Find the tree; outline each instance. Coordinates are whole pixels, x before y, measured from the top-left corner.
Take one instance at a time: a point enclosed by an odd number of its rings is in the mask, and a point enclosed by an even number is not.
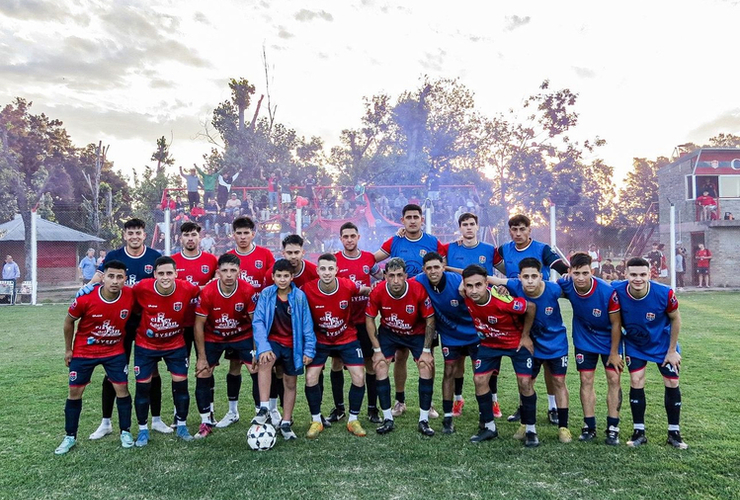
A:
[[[621,224],[629,226],[636,227],[644,222],[658,224],[658,211],[647,213],[652,203],[658,203],[658,190],[657,171],[671,161],[665,157],[659,157],[655,160],[648,160],[644,158],[633,158],[632,170],[627,175],[624,187],[620,190],[619,199],[620,213],[619,220]]]
[[[170,151],[170,144],[167,143],[166,138],[162,136],[156,140],[156,147],[151,157],[151,161],[157,162],[153,170],[149,165],[145,165],[143,174],[139,175],[134,172],[134,179],[133,197],[135,201],[133,215],[145,221],[147,227],[153,227],[155,222],[154,212],[159,209],[163,194],[165,189],[182,185],[180,176],[176,174],[167,174],[165,167],[174,164],[175,160]]]
[[[713,147],[720,148],[718,147],[729,148],[740,148],[740,136],[732,134],[719,133],[719,134],[709,139],[709,147]]]

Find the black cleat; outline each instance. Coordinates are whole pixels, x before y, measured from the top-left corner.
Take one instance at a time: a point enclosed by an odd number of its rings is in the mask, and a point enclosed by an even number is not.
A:
[[[394,420],[392,419],[385,419],[380,427],[376,428],[376,432],[379,434],[383,435],[393,431],[395,426],[394,425]]]
[[[581,441],[588,442],[594,440],[596,436],[596,429],[589,428],[587,427],[583,427],[582,430],[580,437],[579,435],[579,440]]]
[[[524,446],[529,448],[538,447],[540,443],[536,432],[526,432],[524,443]]]
[[[339,421],[344,418],[346,415],[344,406],[338,406],[333,409],[330,413],[328,418],[328,422],[334,423]]]
[[[453,418],[451,417],[444,417],[442,422],[443,428],[442,430],[443,434],[451,434],[455,432],[455,428],[453,422]]]
[[[558,413],[557,409],[550,409],[548,412],[548,419],[551,424],[557,426],[559,426],[559,420]]]
[[[429,425],[428,421],[427,420],[423,420],[418,422],[418,430],[421,434],[425,436],[430,437],[434,436],[435,432]]]
[[[498,430],[491,430],[485,427],[483,427],[478,433],[470,438],[470,443],[479,443],[488,440],[494,439],[498,437]]]
[[[629,447],[638,447],[642,445],[647,444],[648,441],[644,430],[640,429],[635,429],[632,436],[627,442],[626,445]]]
[[[324,428],[326,429],[331,427],[332,426],[331,421],[326,419],[322,413],[321,418],[321,422]]]
[[[688,445],[684,442],[681,436],[679,431],[669,431],[667,441],[667,443],[675,448],[680,449],[687,449]]]
[[[382,423],[382,419],[380,418],[379,413],[377,408],[368,408],[368,412],[367,416],[369,421],[372,423],[378,423],[376,424]]]
[[[518,407],[514,414],[510,415],[507,417],[507,421],[512,422],[516,422],[520,421],[520,407]]]
[[[606,431],[606,435],[605,444],[613,446],[616,446],[620,444],[619,437],[619,427],[610,426]]]

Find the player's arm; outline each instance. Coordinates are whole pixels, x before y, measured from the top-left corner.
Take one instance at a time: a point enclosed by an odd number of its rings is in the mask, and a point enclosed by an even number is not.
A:
[[[426,317],[424,346],[419,361],[419,365],[424,364],[429,368],[432,369],[434,365],[434,358],[431,352],[432,345],[435,334],[435,320],[434,315]]]
[[[310,307],[305,295],[301,292],[296,298],[297,303],[301,312],[302,328],[302,333],[304,342],[303,357],[304,366],[308,366],[312,361],[315,356],[316,350],[316,338]]]
[[[534,322],[536,310],[536,306],[534,303],[527,301],[524,316],[524,321],[520,343],[517,351],[523,348],[527,349],[532,354],[534,354],[533,342],[530,333]]]
[[[373,253],[376,262],[380,262],[388,258],[389,254],[384,251],[383,249],[380,249]]]
[[[496,276],[487,276],[486,280],[489,285],[496,286],[502,286],[506,287],[508,284],[508,278],[500,278]]]
[[[373,367],[376,368],[381,363],[386,361],[379,344],[377,336],[376,317],[372,316],[366,314],[365,323],[368,337],[372,345],[373,351],[372,357]]]
[[[666,314],[668,314],[670,320],[671,330],[670,345],[662,366],[666,366],[669,362],[672,365],[677,373],[679,372],[681,360],[681,355],[677,351],[677,346],[681,325],[681,320],[679,310],[676,309]]]
[[[69,365],[73,356],[74,325],[77,320],[68,314],[65,318],[63,329],[64,334],[65,346],[65,354],[64,358],[66,366],[70,366]]]
[[[196,370],[196,376],[209,368],[206,356],[204,334],[204,328],[207,317],[196,313],[194,325],[194,341],[196,348],[197,357]]]
[[[624,361],[619,354],[619,346],[622,339],[622,327],[621,314],[619,310],[609,312],[609,317],[611,324],[611,340],[610,353],[607,362],[607,366],[611,364],[617,371],[621,373],[624,367]]]

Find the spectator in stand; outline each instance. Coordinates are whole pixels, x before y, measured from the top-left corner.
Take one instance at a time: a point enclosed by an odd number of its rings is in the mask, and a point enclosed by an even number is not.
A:
[[[388,199],[385,195],[381,193],[381,195],[377,198],[376,205],[378,210],[384,217],[388,218],[390,214],[390,204]]]
[[[677,242],[675,262],[676,278],[676,285],[678,290],[682,290],[684,287],[684,277],[686,269],[686,250],[680,246],[681,242]]]
[[[659,271],[659,277],[665,278],[669,277],[667,259],[665,253],[665,244],[661,243],[657,246],[661,254],[661,259]]]
[[[312,206],[315,195],[314,192],[314,187],[318,184],[313,173],[309,173],[307,178],[305,182],[305,189],[304,187],[305,196],[309,202],[309,206]]]
[[[175,212],[176,214],[181,213],[184,211],[184,205],[180,196],[176,196],[175,199]]]
[[[95,257],[95,250],[92,248],[88,248],[85,256],[81,260],[78,266],[80,272],[77,279],[81,279],[83,286],[89,282],[93,277],[97,268],[97,261]]]
[[[190,168],[189,174],[185,174],[181,165],[179,168],[180,174],[186,181],[186,186],[188,197],[189,208],[191,209],[199,203],[200,199],[198,189],[201,184],[195,168]]]
[[[271,211],[277,209],[278,203],[278,187],[277,185],[281,171],[277,170],[271,173],[267,179],[268,197],[269,208]],[[262,177],[264,180],[264,173],[265,172],[261,171]]]
[[[401,217],[401,212],[404,206],[408,205],[408,199],[404,195],[400,187],[398,193],[398,194],[394,200],[393,207],[396,215],[395,219],[399,219],[403,217]]]
[[[717,193],[715,188],[711,181],[707,180],[701,190],[702,192],[706,192],[709,196],[715,198],[717,197]]]
[[[617,276],[617,280],[625,280],[626,262],[625,260],[621,260],[619,264],[617,264],[615,268]]]
[[[591,244],[587,253],[591,257],[592,261],[591,264],[592,274],[597,277],[600,277],[600,264],[601,260],[600,253],[595,244]]]
[[[198,203],[197,206],[192,208],[190,212],[190,216],[192,220],[200,225],[204,225],[205,223],[204,219],[206,215],[206,211],[203,203]]]
[[[102,266],[103,263],[107,254],[108,253],[104,250],[100,250],[99,253],[99,255],[97,261],[97,265],[98,267]]]
[[[601,267],[601,278],[607,281],[612,281],[617,279],[617,274],[616,269],[611,260],[612,259],[605,259],[604,263]]]
[[[253,220],[257,220],[257,210],[255,206],[254,201],[250,193],[246,193],[245,198],[241,205],[241,215],[249,217]]]
[[[281,194],[281,204],[283,205],[283,209],[285,210],[288,208],[284,205],[290,204],[292,200],[290,182],[288,178],[284,177],[279,180],[279,191]]]
[[[710,263],[712,256],[711,252],[704,244],[700,243],[697,251],[695,255],[695,259],[697,262],[697,269],[699,280],[698,288],[700,288],[704,286],[708,288],[710,285]]]
[[[233,218],[230,219],[226,211],[222,210],[219,214],[216,219],[216,223],[214,229],[217,236],[231,236],[231,223],[233,220]]]
[[[439,179],[435,174],[429,178],[428,198],[433,201],[438,201],[440,198],[440,183]]]
[[[733,216],[732,212],[725,212],[724,216],[724,220],[735,220],[734,216]]]
[[[170,194],[166,192],[165,197],[163,201],[160,206],[161,210],[166,210],[164,209],[169,208],[172,213],[176,210],[176,205],[175,200],[172,199]]]
[[[229,199],[225,205],[225,210],[228,216],[233,217],[234,211],[240,209],[242,205],[241,201],[237,198],[237,193],[231,193]]]
[[[204,192],[204,199],[212,198],[216,196],[216,189],[218,180],[221,176],[220,175],[220,171],[213,172],[211,173],[207,173],[199,168],[195,163],[194,168],[200,176]]]
[[[214,253],[214,249],[216,242],[209,232],[203,231],[202,237],[200,243],[200,247],[203,252],[210,253]]]
[[[645,257],[650,264],[651,268],[651,278],[655,278],[659,276],[659,272],[663,258],[663,254],[659,249],[659,244],[656,242],[652,244],[652,248],[650,252]]]
[[[215,225],[217,217],[220,211],[220,206],[213,198],[209,198],[206,203],[204,208],[205,208],[206,215],[204,218],[205,225],[205,230],[210,231]]]
[[[717,203],[714,197],[710,196],[708,191],[704,190],[701,196],[697,197],[696,201],[696,205],[700,208],[700,220],[704,221],[709,220],[717,220]]]
[[[218,184],[217,199],[219,206],[223,207],[227,201],[229,197],[232,185],[236,180],[241,172],[238,172],[232,176],[228,175],[218,175]]]

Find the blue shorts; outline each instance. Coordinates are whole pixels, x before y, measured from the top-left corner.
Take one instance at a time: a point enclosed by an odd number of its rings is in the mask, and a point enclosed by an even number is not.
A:
[[[251,365],[253,361],[253,357],[252,353],[253,347],[253,339],[251,338],[239,341],[231,342],[205,342],[206,359],[210,368],[219,364],[222,353],[228,349],[232,349],[236,353],[236,357],[231,359],[239,359],[242,363]]]
[[[605,354],[600,354],[587,351],[576,348],[575,351],[575,357],[577,365],[577,372],[588,371],[595,371],[600,356],[602,364],[606,370],[616,371],[616,368],[607,364],[609,356]]]
[[[504,355],[510,358],[516,375],[522,377],[532,377],[533,367],[533,358],[530,352],[526,349],[522,348],[517,351],[517,349],[496,349],[480,345],[478,349],[478,355],[474,362],[474,375],[491,373],[494,375],[498,375],[501,363],[501,359]]]
[[[294,363],[293,354],[293,348],[284,346],[272,340],[268,340],[272,350],[275,355],[275,365],[281,365],[285,375],[292,376],[296,376],[303,373],[303,366],[296,368]]]
[[[96,366],[102,365],[109,380],[114,384],[126,385],[128,382],[127,376],[128,372],[128,365],[125,353],[113,356],[102,358],[89,358],[73,357],[69,366],[69,387],[81,387],[86,386],[90,382],[92,374]]]
[[[533,364],[532,377],[533,379],[537,377],[543,364],[546,365],[551,375],[557,377],[565,377],[567,373],[568,361],[568,354],[563,356],[549,359],[533,358]]]
[[[345,366],[364,366],[364,358],[362,349],[358,340],[344,344],[338,345],[329,345],[316,342],[316,353],[312,361],[309,366],[313,367],[324,366],[329,356],[340,358]]]
[[[364,358],[372,358],[373,352],[373,348],[368,335],[365,323],[355,324],[357,332],[357,337],[361,347]]]
[[[630,373],[636,372],[646,368],[648,361],[629,356],[626,359],[626,364]],[[677,380],[679,377],[678,373],[670,363],[663,367],[661,363],[656,363],[661,374],[665,378]]]
[[[186,377],[188,372],[189,360],[185,346],[176,349],[164,350],[157,350],[144,348],[135,344],[134,351],[134,371],[137,382],[144,381],[150,379],[157,364],[160,360],[164,360],[168,370],[171,374]]]
[[[408,348],[416,362],[420,358],[424,345],[425,335],[399,335],[380,325],[378,332],[378,339],[382,352],[386,359],[393,359],[395,355],[396,350],[400,348]]]
[[[478,342],[472,344],[455,346],[448,346],[443,344],[442,351],[445,363],[453,363],[462,358],[467,356],[474,360],[477,358],[479,346]]]

